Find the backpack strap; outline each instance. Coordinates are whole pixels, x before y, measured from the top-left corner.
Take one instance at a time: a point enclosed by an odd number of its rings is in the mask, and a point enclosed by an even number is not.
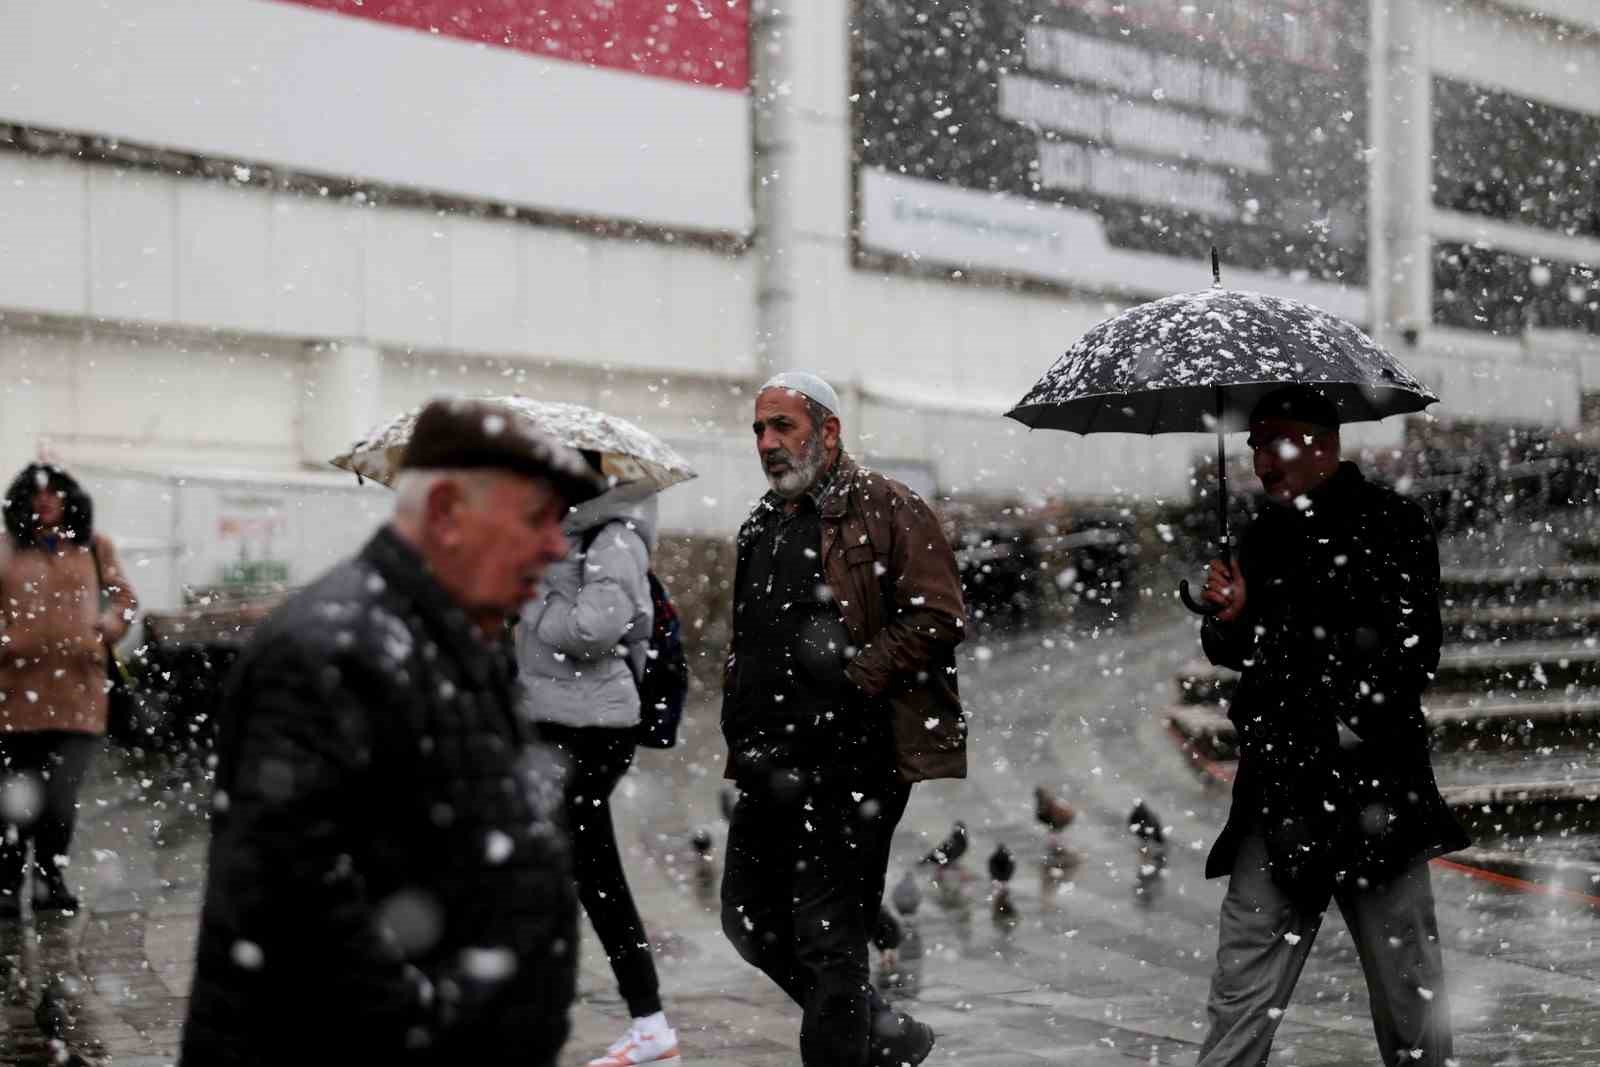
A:
[[[582,531],[579,541],[580,552],[585,556],[591,551],[594,544],[604,531],[614,526],[621,526],[625,532],[632,534],[640,540],[641,545],[645,545],[648,571],[649,551],[642,535],[628,525],[626,520],[619,518],[613,518]]]
[[[93,563],[99,592],[103,597],[105,590],[105,585],[102,565],[94,538],[90,537],[89,550]]]
[[[587,529],[582,534],[579,541],[580,553],[586,556],[590,551],[594,543],[606,527],[612,524],[612,520]]]

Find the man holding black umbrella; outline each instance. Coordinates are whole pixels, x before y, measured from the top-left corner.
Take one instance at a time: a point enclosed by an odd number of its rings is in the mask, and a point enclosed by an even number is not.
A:
[[[1243,537],[1237,564],[1211,562],[1202,598],[1217,611],[1203,624],[1202,641],[1211,662],[1243,672],[1229,710],[1242,751],[1229,818],[1207,861],[1206,876],[1231,878],[1221,911],[1217,965],[1208,1006],[1211,1028],[1198,1057],[1200,1067],[1263,1064],[1330,899],[1337,901],[1362,961],[1383,1062],[1442,1067],[1452,1055],[1450,1024],[1427,860],[1470,843],[1439,795],[1432,771],[1420,698],[1437,664],[1440,645],[1437,544],[1428,519],[1416,504],[1365,479],[1355,464],[1340,461],[1339,408],[1313,387],[1289,386],[1264,396],[1251,414],[1249,442],[1267,504]]]

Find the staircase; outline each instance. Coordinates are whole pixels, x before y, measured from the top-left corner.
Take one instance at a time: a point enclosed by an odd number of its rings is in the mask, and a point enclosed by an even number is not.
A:
[[[1441,584],[1445,645],[1434,681],[1424,699],[1440,790],[1477,843],[1453,860],[1504,874],[1514,869],[1532,879],[1576,886],[1583,894],[1600,895],[1600,657],[1600,565],[1570,562],[1541,567],[1446,570]],[[1175,680],[1175,703],[1167,715],[1170,729],[1200,772],[1214,781],[1230,781],[1237,754],[1234,729],[1224,714],[1238,676],[1195,659],[1180,669]]]

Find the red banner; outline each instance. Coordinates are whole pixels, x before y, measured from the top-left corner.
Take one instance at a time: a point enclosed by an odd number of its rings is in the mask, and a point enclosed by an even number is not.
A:
[[[633,72],[702,86],[745,91],[749,77],[748,42],[749,0],[447,0],[281,0],[336,13],[587,65]]]

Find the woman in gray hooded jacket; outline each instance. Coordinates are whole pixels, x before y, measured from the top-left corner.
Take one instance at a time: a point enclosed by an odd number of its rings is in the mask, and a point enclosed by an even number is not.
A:
[[[655,499],[630,499],[627,488],[618,488],[577,508],[565,521],[570,551],[566,559],[547,568],[539,595],[524,608],[515,642],[526,713],[539,724],[543,738],[566,753],[571,767],[565,796],[578,896],[606,952],[633,1021],[628,1031],[588,1067],[621,1067],[640,1063],[679,1064],[678,1041],[662,1010],[657,977],[648,941],[622,866],[608,799],[633,760],[640,708],[636,679],[644,667],[653,618],[647,574],[655,541]]]

